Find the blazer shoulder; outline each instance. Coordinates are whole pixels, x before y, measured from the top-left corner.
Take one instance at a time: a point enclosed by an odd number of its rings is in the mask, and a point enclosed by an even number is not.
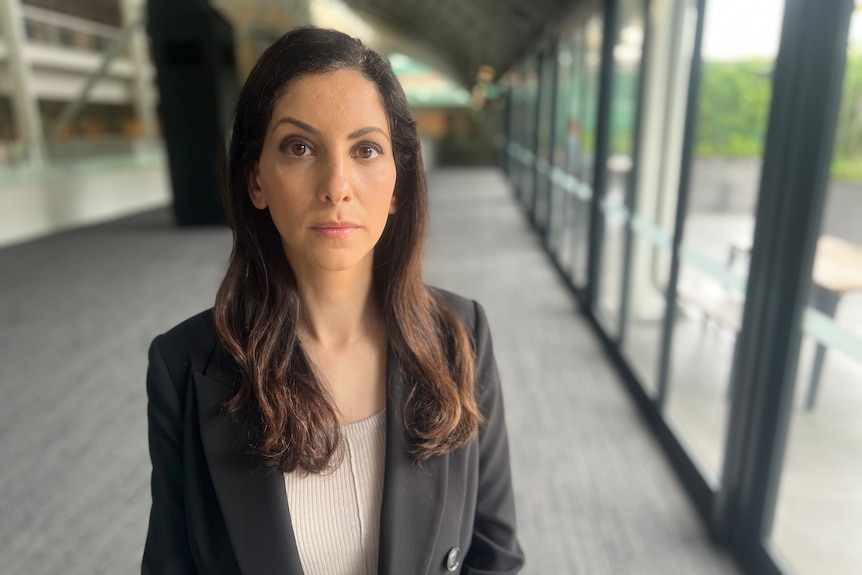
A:
[[[189,371],[203,371],[208,363],[217,345],[218,340],[216,332],[212,307],[183,321],[153,340],[152,348],[159,353],[169,372],[173,376],[178,376]]]
[[[447,290],[428,285],[429,292],[452,312],[459,317],[464,324],[468,331],[473,332],[475,328],[477,313],[480,313],[481,306],[475,301],[454,293]]]

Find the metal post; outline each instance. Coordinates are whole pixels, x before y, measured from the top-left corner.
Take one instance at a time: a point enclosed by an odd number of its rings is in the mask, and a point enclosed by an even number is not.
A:
[[[680,267],[680,249],[687,210],[692,158],[694,152],[701,69],[701,52],[705,14],[705,0],[698,0],[698,12],[686,105],[686,112],[674,232],[672,242],[672,253],[671,266],[666,293],[666,307],[659,365],[658,387],[655,405],[661,410],[666,400],[669,381],[672,346],[677,307],[677,289]]]
[[[601,253],[604,237],[604,216],[601,209],[601,203],[607,183],[607,160],[610,143],[610,119],[613,102],[613,89],[614,49],[617,37],[618,13],[618,0],[606,0],[605,6],[599,91],[599,104],[596,128],[596,143],[593,164],[594,173],[593,182],[593,196],[591,205],[589,239],[589,254],[587,286],[587,308],[592,309],[597,305],[598,297],[597,293],[600,281]]]
[[[556,144],[558,118],[557,113],[559,90],[558,84],[559,80],[558,68],[559,46],[559,41],[555,38],[551,45],[549,58],[550,57],[552,61],[552,73],[551,88],[552,92],[550,100],[550,133],[549,158],[545,180],[546,186],[544,223],[543,238],[546,246],[550,249],[551,243],[550,230],[551,232],[552,204],[552,197],[554,188],[554,184],[550,177],[551,172],[554,168],[554,155]]]
[[[44,141],[43,126],[36,96],[33,89],[32,72],[26,49],[26,34],[20,0],[0,0],[0,24],[6,43],[8,58],[8,64],[11,74],[12,105],[18,136],[24,141],[28,151],[29,162],[34,165],[40,165],[44,160]]]
[[[148,140],[158,138],[158,127],[156,111],[156,99],[154,91],[154,83],[153,72],[148,53],[146,33],[144,27],[138,27],[132,33],[129,43],[129,50],[134,69],[132,93],[137,117],[141,127],[141,136]],[[122,0],[121,4],[124,26],[128,26],[145,18],[143,0]]]
[[[642,12],[644,33],[637,87],[635,124],[633,128],[632,145],[632,166],[626,178],[625,185],[625,204],[631,216],[637,214],[637,193],[640,169],[641,149],[641,139],[644,122],[644,93],[646,85],[646,77],[649,72],[648,61],[652,34],[649,19],[649,0],[642,0]],[[630,305],[629,293],[631,284],[633,244],[633,231],[630,217],[625,226],[625,233],[623,263],[624,268],[621,283],[621,295],[618,328],[618,341],[621,348],[624,344]]]

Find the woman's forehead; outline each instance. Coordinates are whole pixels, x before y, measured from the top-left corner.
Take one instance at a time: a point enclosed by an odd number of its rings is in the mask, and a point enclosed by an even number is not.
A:
[[[388,124],[388,116],[383,99],[376,84],[358,72],[348,69],[331,72],[308,74],[298,77],[287,84],[274,103],[272,121],[277,121],[280,115],[290,112],[301,113],[324,120],[329,119],[350,119],[351,117],[382,120]]]

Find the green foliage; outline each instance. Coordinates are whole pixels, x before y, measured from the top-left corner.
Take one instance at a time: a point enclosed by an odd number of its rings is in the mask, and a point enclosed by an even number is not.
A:
[[[696,152],[698,156],[747,157],[760,155],[763,148],[771,91],[771,71],[773,63],[766,60],[743,60],[734,62],[708,61],[703,62],[698,113]]]
[[[632,141],[635,120],[638,74],[636,70],[616,70],[614,82],[614,98],[611,116],[611,128],[610,153],[629,156],[632,154]]]
[[[858,154],[852,158],[846,158],[836,157],[831,166],[831,175],[832,179],[838,181],[853,182],[862,184],[862,156]]]
[[[843,84],[841,107],[839,113],[838,124],[831,173],[833,179],[845,181],[850,181],[862,183],[862,54],[849,54]]]
[[[774,62],[769,59],[729,61],[707,61],[703,63],[698,112],[696,155],[700,157],[759,157],[763,153],[771,96],[771,75]],[[831,173],[833,180],[862,182],[862,54],[850,53],[847,63]],[[557,145],[563,147],[569,119],[582,120],[582,146],[587,153],[594,148],[596,78],[582,79],[571,79],[565,103],[558,110]],[[611,122],[610,154],[630,154],[635,112],[636,73],[626,70],[617,72],[615,79],[615,99]],[[578,81],[590,81],[588,94],[581,94]]]
[[[729,62],[708,61],[703,63],[698,116],[696,154],[701,157],[756,157],[762,155],[771,97],[771,73],[773,62],[766,60],[746,60]],[[831,173],[833,180],[862,182],[862,54],[852,54],[848,56]]]

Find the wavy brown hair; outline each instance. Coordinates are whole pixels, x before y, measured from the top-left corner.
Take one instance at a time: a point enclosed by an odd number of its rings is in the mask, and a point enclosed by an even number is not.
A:
[[[268,210],[258,210],[251,204],[247,187],[250,174],[259,157],[275,103],[297,77],[348,69],[358,72],[376,85],[387,113],[397,174],[394,195],[398,210],[390,217],[374,252],[374,289],[383,311],[390,350],[402,365],[410,386],[403,424],[412,442],[411,455],[418,461],[451,451],[474,437],[482,420],[474,396],[474,360],[470,339],[461,321],[431,293],[422,281],[421,263],[427,220],[427,191],[416,124],[401,87],[388,62],[358,40],[335,31],[306,27],[288,32],[263,53],[241,90],[236,108],[227,159],[223,167],[223,199],[234,241],[227,271],[216,297],[214,314],[219,339],[238,364],[241,379],[238,391],[225,406],[229,413],[243,419],[253,432],[254,446],[267,465],[287,473],[299,467],[313,473],[325,472],[341,440],[336,409],[300,344],[296,328],[302,309],[295,278]]]

